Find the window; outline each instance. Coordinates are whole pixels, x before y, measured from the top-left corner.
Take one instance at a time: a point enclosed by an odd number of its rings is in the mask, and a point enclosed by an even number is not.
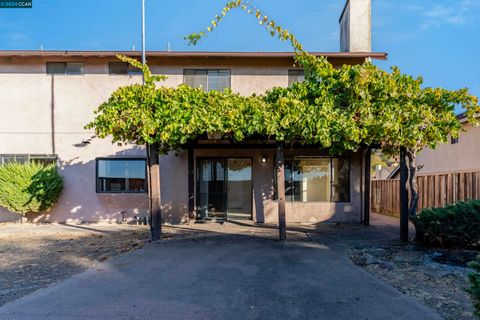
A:
[[[110,62],[109,65],[109,74],[112,75],[141,75],[142,73],[141,69],[136,68],[125,62]]]
[[[452,137],[451,138],[451,144],[457,144],[459,142],[459,138],[457,136],[456,138]]]
[[[350,170],[349,159],[344,157],[318,157],[316,158],[291,158],[285,160],[285,184],[286,200],[294,202],[346,202],[350,201],[350,189],[349,172]],[[276,181],[276,174],[273,179]],[[275,191],[275,198],[277,197]]]
[[[304,70],[289,70],[288,73],[288,86],[290,86],[294,83],[299,82],[303,82],[305,78],[304,74]]]
[[[332,169],[331,173],[332,197],[332,202],[348,202],[350,197],[350,191],[349,170],[350,172],[349,160],[346,158],[332,158],[331,161]]]
[[[85,73],[85,64],[83,63],[67,63],[66,66],[66,74],[73,75],[80,75]]]
[[[96,159],[97,189],[97,193],[137,193],[146,192],[146,159],[122,159],[113,158],[109,159]]]
[[[231,88],[231,74],[230,70],[222,69],[207,69],[209,70],[201,69],[184,69],[184,83],[194,88],[198,88],[201,87],[207,91],[215,90],[222,91],[226,88]]]
[[[51,63],[47,63],[47,74],[66,74],[66,63],[58,62],[49,62]]]
[[[70,75],[83,75],[85,72],[85,65],[84,63],[76,62],[47,62],[47,74]]]
[[[13,162],[22,163],[24,163],[32,161],[40,163],[47,164],[56,163],[57,157],[56,155],[51,155],[29,154],[0,154],[0,165],[2,165]]]

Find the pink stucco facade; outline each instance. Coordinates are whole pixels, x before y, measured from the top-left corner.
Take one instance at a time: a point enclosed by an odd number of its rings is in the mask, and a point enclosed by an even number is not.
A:
[[[97,138],[93,131],[84,129],[85,125],[94,118],[94,111],[117,87],[141,82],[141,75],[109,75],[108,62],[117,60],[114,55],[89,53],[73,54],[58,53],[25,55],[12,53],[0,55],[0,154],[54,154],[58,156],[58,167],[65,180],[65,186],[59,201],[52,210],[36,217],[35,221],[66,222],[104,221],[114,222],[148,214],[147,194],[96,193],[96,158],[145,158],[145,147],[132,144],[112,144],[110,140]],[[277,86],[284,87],[288,86],[288,70],[294,69],[292,56],[257,55],[247,56],[220,56],[171,56],[153,55],[148,60],[154,73],[167,75],[168,79],[161,85],[174,87],[183,83],[183,72],[184,68],[227,69],[231,71],[231,90],[244,94],[260,93]],[[360,222],[362,218],[363,189],[362,180],[364,159],[361,152],[350,154],[350,201],[341,203],[329,202],[287,203],[287,222],[313,223],[325,221],[348,222]],[[253,180],[252,184],[253,220],[260,222],[275,222],[277,218],[277,204],[273,197],[273,169],[274,149],[242,149],[194,149],[194,156],[248,157],[252,159]],[[183,223],[192,219],[188,206],[188,166],[187,151],[182,151],[177,155],[171,154],[161,157],[160,162],[163,216],[166,222]],[[85,62],[85,75],[51,75],[46,73],[46,63],[53,61]],[[362,63],[369,55],[346,55],[330,57],[334,65]],[[0,220],[12,216],[0,208]],[[266,163],[260,163],[263,156],[270,158]],[[321,156],[326,153],[318,150],[312,153]],[[87,139],[90,143],[82,144]]]

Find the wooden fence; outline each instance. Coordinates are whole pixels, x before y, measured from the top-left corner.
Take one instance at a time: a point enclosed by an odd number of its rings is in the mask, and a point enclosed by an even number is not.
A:
[[[480,170],[473,172],[463,172],[439,174],[423,175],[417,176],[417,181],[419,198],[418,205],[418,210],[430,207],[438,207],[458,201],[470,199],[480,199]],[[400,214],[399,180],[372,180],[371,189],[371,203],[372,211],[379,213],[392,214]]]

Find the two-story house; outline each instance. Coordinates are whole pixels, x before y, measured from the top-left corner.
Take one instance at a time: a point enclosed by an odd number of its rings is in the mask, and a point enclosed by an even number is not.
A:
[[[147,214],[148,208],[145,147],[133,144],[112,144],[109,139],[98,139],[92,131],[83,128],[93,119],[95,110],[117,87],[141,82],[141,73],[115,58],[118,53],[139,58],[140,52],[88,51],[0,51],[0,164],[10,161],[55,161],[66,182],[59,201],[51,211],[36,217],[38,221],[78,222],[87,221],[117,221]],[[230,145],[213,140],[206,140],[177,153],[160,156],[160,170],[163,216],[166,222],[179,223],[197,219],[249,219],[259,222],[276,222],[277,203],[274,190],[274,147],[264,144],[246,143],[242,145]],[[360,222],[363,218],[365,197],[365,150],[332,156],[327,151],[312,147],[306,148],[296,147],[286,149],[287,222],[318,222],[325,221]],[[162,85],[175,87],[183,83],[208,90],[221,90],[229,88],[242,94],[262,93],[274,87],[285,87],[292,83],[303,79],[303,70],[294,66],[293,54],[288,52],[195,52],[147,51],[147,61],[154,74],[165,74],[168,78]],[[362,63],[368,59],[386,59],[386,53],[371,53],[370,34],[370,1],[348,1],[340,19],[342,52],[317,52],[313,54],[325,56],[336,66]]]

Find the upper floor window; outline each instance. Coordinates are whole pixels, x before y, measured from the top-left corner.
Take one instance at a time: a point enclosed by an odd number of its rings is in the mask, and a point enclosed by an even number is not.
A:
[[[47,74],[70,75],[83,75],[85,72],[85,64],[80,62],[47,62],[46,68],[47,70]]]
[[[97,170],[96,168],[97,192],[102,193],[137,193],[146,192],[146,159],[129,159],[125,158],[121,159],[117,158],[109,158],[107,159],[97,159],[96,162]]]
[[[184,69],[184,83],[194,88],[197,88],[201,87],[207,91],[215,90],[222,91],[226,88],[231,88],[231,71],[227,69]]]
[[[457,144],[459,142],[459,138],[457,136],[456,138],[452,137],[451,138],[451,144]]]
[[[109,65],[109,74],[112,75],[141,75],[142,71],[139,69],[132,66],[128,63],[124,62],[110,62]]]
[[[305,78],[304,71],[305,70],[289,70],[288,73],[288,86],[290,86],[294,83],[299,82],[303,82]]]
[[[36,162],[46,164],[56,163],[57,159],[57,155],[41,154],[0,154],[0,165],[2,165],[13,162],[19,163]]]

